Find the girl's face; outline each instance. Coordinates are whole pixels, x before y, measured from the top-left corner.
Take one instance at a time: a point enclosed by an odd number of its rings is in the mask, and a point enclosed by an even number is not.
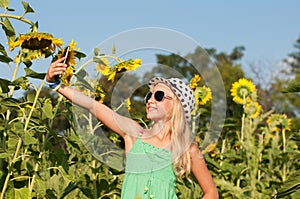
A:
[[[167,121],[169,118],[169,116],[173,107],[173,99],[176,97],[168,86],[164,85],[166,84],[158,83],[160,84],[155,85],[152,90],[149,91],[152,93],[151,97],[148,101],[146,105],[146,108],[147,118],[154,121],[158,121],[160,120]],[[154,96],[157,91],[163,91],[165,97],[161,100],[163,101],[157,101]]]

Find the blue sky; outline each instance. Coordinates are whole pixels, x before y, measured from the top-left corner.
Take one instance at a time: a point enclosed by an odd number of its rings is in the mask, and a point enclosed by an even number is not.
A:
[[[88,53],[98,44],[108,38],[121,32],[136,28],[149,27],[159,27],[171,29],[182,33],[192,38],[203,48],[212,48],[229,53],[235,46],[243,46],[246,48],[244,57],[242,61],[245,65],[262,60],[269,62],[276,63],[287,57],[288,54],[295,51],[294,44],[300,33],[299,18],[300,20],[300,1],[293,0],[289,1],[271,0],[260,1],[256,0],[246,2],[237,0],[225,1],[172,1],[168,0],[164,1],[155,0],[147,1],[130,0],[126,1],[115,1],[117,0],[103,1],[90,0],[82,1],[60,1],[56,0],[44,1],[29,0],[29,4],[37,12],[26,16],[33,21],[39,21],[39,31],[52,33],[56,37],[62,38],[67,43],[73,39],[78,42],[77,46],[80,47],[83,52]],[[11,0],[11,7],[18,11],[22,10],[21,1],[15,0]],[[16,29],[19,33],[23,33],[27,31],[29,27],[15,22]]]

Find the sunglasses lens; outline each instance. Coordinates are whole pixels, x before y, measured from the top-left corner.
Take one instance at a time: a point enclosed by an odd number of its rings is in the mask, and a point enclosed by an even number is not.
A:
[[[154,97],[156,101],[161,102],[164,98],[165,95],[163,91],[157,91],[154,93]],[[152,97],[152,93],[150,92],[148,92],[145,97],[144,102],[147,103],[148,103],[149,99]]]
[[[156,91],[154,95],[156,101],[160,102],[161,101],[164,99],[164,92],[162,91]]]
[[[151,98],[152,94],[151,92],[148,92],[145,97],[145,103],[148,103],[148,100]]]

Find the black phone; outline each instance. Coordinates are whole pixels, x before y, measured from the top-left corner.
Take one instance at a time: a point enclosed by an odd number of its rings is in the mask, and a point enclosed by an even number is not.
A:
[[[63,56],[61,57],[65,57],[64,61],[63,62],[65,65],[66,63],[68,68],[68,64],[69,54],[70,46],[67,46],[63,53]],[[61,78],[62,75],[59,75],[58,78]]]
[[[68,58],[69,54],[70,46],[67,46],[63,54],[63,57],[65,57],[65,60],[63,62],[64,64],[68,64],[68,62],[69,56]]]

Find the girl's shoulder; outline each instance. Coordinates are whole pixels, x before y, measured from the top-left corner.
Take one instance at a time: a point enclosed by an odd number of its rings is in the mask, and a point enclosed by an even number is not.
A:
[[[190,146],[189,151],[191,158],[196,157],[203,157],[203,156],[200,150],[198,145],[196,143],[192,143]]]

